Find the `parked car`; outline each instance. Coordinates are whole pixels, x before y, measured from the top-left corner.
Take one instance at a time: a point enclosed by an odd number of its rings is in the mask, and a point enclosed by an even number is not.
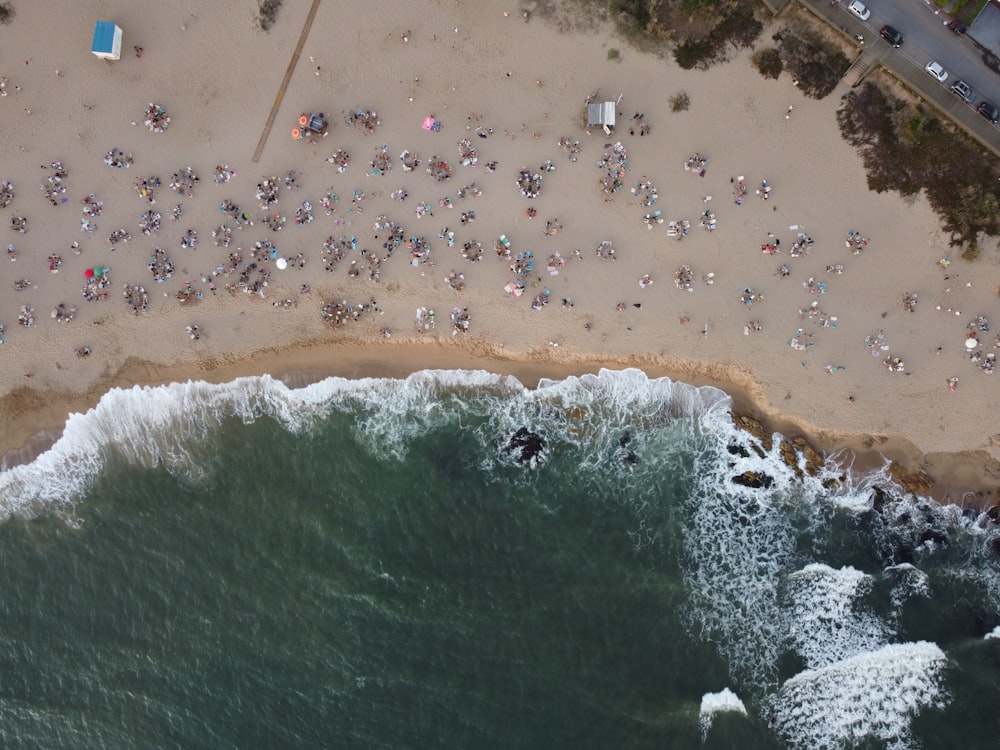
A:
[[[940,83],[944,83],[948,79],[948,74],[939,63],[932,61],[925,66],[925,70],[930,76],[934,78]]]
[[[1000,118],[1000,111],[995,105],[988,101],[982,101],[977,108],[977,112],[989,121],[996,124]]]
[[[885,25],[880,31],[880,36],[888,42],[894,47],[900,47],[903,42],[903,35],[896,29],[889,25]]]
[[[966,25],[957,19],[953,19],[948,26],[954,33],[962,35],[966,33]]]
[[[852,0],[847,9],[861,20],[866,21],[870,17],[871,11],[859,0]]]
[[[970,104],[974,101],[975,95],[970,86],[966,83],[964,81],[958,80],[951,87],[951,91],[959,98]]]

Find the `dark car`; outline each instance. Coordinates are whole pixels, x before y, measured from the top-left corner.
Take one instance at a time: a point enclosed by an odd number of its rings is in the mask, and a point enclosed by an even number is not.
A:
[[[903,35],[896,29],[889,25],[885,25],[880,31],[880,36],[896,48],[900,47],[903,42]]]
[[[953,94],[967,103],[970,104],[975,100],[975,94],[966,82],[959,80],[954,83],[950,89]]]
[[[957,34],[962,35],[966,34],[966,25],[957,19],[955,19],[950,22],[948,26],[951,30]]]
[[[995,105],[988,101],[982,101],[977,108],[977,112],[992,123],[997,123],[1000,118],[1000,112]]]

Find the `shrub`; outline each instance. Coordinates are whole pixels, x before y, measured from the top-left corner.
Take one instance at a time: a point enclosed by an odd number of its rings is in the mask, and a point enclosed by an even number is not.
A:
[[[810,32],[801,31],[796,33],[787,30],[780,35],[779,48],[783,64],[797,80],[799,88],[808,96],[818,99],[823,98],[832,92],[850,65],[850,61],[839,48]]]
[[[779,50],[775,48],[769,47],[757,51],[753,56],[753,64],[764,78],[773,79],[778,79],[784,68]]]
[[[621,61],[621,55],[620,51],[616,48],[610,48],[607,53],[607,59],[610,61]]]
[[[690,97],[686,92],[682,91],[669,98],[669,102],[672,112],[676,112],[687,111],[690,106]]]
[[[279,10],[282,4],[282,0],[260,0],[259,7],[259,23],[262,30],[269,31],[276,21]]]
[[[9,2],[2,2],[0,5],[0,23],[7,24],[12,22],[14,15],[14,10]]]
[[[674,49],[674,59],[680,67],[687,70],[699,67],[704,68],[716,60],[717,51],[712,43],[708,39],[688,40],[681,43]]]
[[[845,96],[836,117],[844,138],[861,151],[870,189],[880,192],[894,190],[904,196],[912,196],[924,189],[930,204],[941,219],[943,228],[951,233],[951,245],[965,245],[970,260],[978,256],[977,236],[981,234],[1000,235],[1000,164],[963,134],[957,132],[919,106],[892,97],[873,83],[869,82]]]

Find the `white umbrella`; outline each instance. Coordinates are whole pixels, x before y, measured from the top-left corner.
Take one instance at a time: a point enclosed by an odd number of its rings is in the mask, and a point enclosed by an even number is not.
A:
[[[276,266],[279,270],[283,270],[287,268],[287,260],[282,257],[276,260]]]

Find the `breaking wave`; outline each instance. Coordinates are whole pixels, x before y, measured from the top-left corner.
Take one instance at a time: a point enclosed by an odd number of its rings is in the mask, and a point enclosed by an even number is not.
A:
[[[773,701],[774,726],[790,747],[806,750],[838,750],[872,738],[882,741],[889,750],[903,750],[914,746],[909,724],[915,716],[928,708],[943,708],[947,698],[943,683],[947,657],[936,645],[924,642],[885,645],[877,651],[860,654],[818,669],[807,670],[786,681]]]
[[[873,651],[886,644],[892,634],[890,627],[865,605],[865,599],[873,590],[873,578],[849,566],[836,570],[824,564],[812,563],[788,576],[786,584],[788,599],[789,638],[795,650],[804,660],[807,668],[817,669],[866,651]]]
[[[442,371],[426,370],[404,379],[370,378],[354,380],[332,377],[296,390],[269,376],[245,377],[220,385],[197,381],[108,391],[91,411],[70,415],[60,438],[29,463],[0,472],[0,520],[18,514],[29,517],[44,511],[68,511],[84,497],[112,456],[128,465],[163,468],[177,476],[198,479],[201,450],[229,419],[249,424],[267,417],[294,434],[313,430],[334,412],[352,415],[354,438],[378,456],[403,458],[413,443],[443,424],[476,422],[476,433],[484,449],[508,429],[528,426],[583,451],[580,464],[595,470],[607,458],[606,444],[621,437],[621,431],[729,408],[729,396],[714,388],[698,388],[664,378],[651,380],[639,370],[607,371],[558,381],[542,380],[536,389],[529,389],[514,378],[477,371]]]
[[[716,715],[723,712],[734,712],[746,716],[747,712],[743,703],[729,688],[725,688],[721,691],[716,693],[706,693],[701,700],[699,715],[699,724],[703,741],[707,736]]]

